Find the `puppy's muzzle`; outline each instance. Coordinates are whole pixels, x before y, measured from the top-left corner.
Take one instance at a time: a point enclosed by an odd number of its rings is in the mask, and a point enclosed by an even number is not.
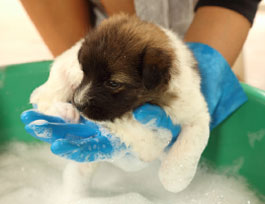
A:
[[[72,99],[72,104],[81,112],[83,112],[88,105],[88,101],[90,100],[85,100],[85,99],[84,95],[81,95],[80,92],[76,91],[73,96]]]
[[[85,110],[86,106],[85,104],[77,103],[74,102],[74,100],[72,100],[72,104],[77,108],[79,112],[83,112]]]

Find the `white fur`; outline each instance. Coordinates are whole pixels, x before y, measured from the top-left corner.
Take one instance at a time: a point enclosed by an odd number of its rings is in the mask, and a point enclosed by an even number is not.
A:
[[[78,61],[77,56],[79,50],[82,44],[83,40],[80,40],[71,48],[56,58],[51,68],[49,77],[46,83],[45,83],[33,91],[30,98],[30,103],[38,105],[38,109],[42,112],[46,113],[53,103],[60,102],[66,102],[70,100],[75,90],[80,83],[83,77],[83,73],[80,68],[80,65]]]
[[[130,113],[120,119],[117,119],[113,122],[105,122],[103,125],[107,127],[112,133],[120,138],[127,146],[132,148],[135,153],[142,161],[149,162],[159,158],[165,147],[169,144],[172,137],[170,132],[166,130],[162,129],[157,132],[152,131],[151,129],[135,120],[132,116],[132,113]]]
[[[209,123],[210,119],[207,108],[207,105],[200,91],[200,78],[197,72],[194,68],[195,62],[191,53],[182,41],[171,31],[163,29],[166,34],[169,38],[178,60],[174,60],[171,74],[171,78],[168,92],[175,93],[179,96],[177,99],[167,106],[163,107],[166,112],[175,124],[180,124],[182,128],[180,135],[165,157],[163,157],[159,175],[161,182],[168,191],[174,192],[178,192],[187,187],[194,175],[201,155],[207,143],[209,135]],[[73,94],[74,89],[78,86],[81,81],[83,74],[77,59],[77,53],[80,47],[80,42],[56,59],[52,67],[48,81],[43,85],[35,90],[31,97],[31,103],[36,103],[40,111],[47,112],[48,108],[56,102],[67,102]],[[128,147],[129,145],[139,158],[144,161],[150,161],[160,158],[164,149],[169,143],[171,136],[167,131],[162,134],[156,133],[149,128],[139,123],[133,118],[131,112],[120,119],[117,119],[113,122],[107,122],[102,124],[108,128],[111,133],[119,137]],[[80,95],[83,95],[81,90]]]

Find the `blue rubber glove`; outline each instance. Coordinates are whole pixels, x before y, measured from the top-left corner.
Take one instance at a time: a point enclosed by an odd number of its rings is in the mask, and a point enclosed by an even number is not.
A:
[[[208,105],[208,109],[211,116],[211,121],[210,128],[211,130],[217,126],[238,108],[247,101],[247,97],[242,88],[238,80],[232,71],[229,65],[220,53],[207,45],[199,43],[187,43],[187,45],[192,52],[197,61],[202,81],[201,86],[201,90],[203,94]],[[161,108],[157,106],[153,106],[149,104],[140,107],[134,111],[134,115],[136,119],[140,122],[144,124],[155,118],[157,127],[162,127],[168,129],[172,132],[173,137],[171,143],[168,145],[171,146],[176,140],[180,130],[180,127],[176,125],[173,125],[171,120]]]
[[[62,157],[80,162],[89,162],[107,160],[113,160],[114,154],[117,159],[126,155],[130,155],[130,148],[120,141],[119,138],[111,135],[99,125],[82,117],[81,118],[79,124],[68,123],[59,117],[51,116],[40,113],[36,110],[32,109],[23,112],[21,115],[21,119],[25,126],[26,131],[34,137],[40,140],[51,144],[51,150],[53,153]],[[150,104],[146,104],[135,110],[134,114],[135,118],[141,120],[141,123],[148,124],[147,128],[155,129],[158,128],[165,128],[171,131],[172,134],[177,136],[180,130],[180,126],[174,125],[171,120],[160,107]],[[171,143],[177,138],[174,136]],[[149,122],[152,120],[151,125]]]
[[[238,80],[232,71],[229,65],[222,55],[217,51],[207,45],[199,43],[187,43],[188,47],[193,53],[197,61],[202,81],[201,90],[203,94],[208,105],[209,112],[211,116],[211,121],[210,128],[213,129],[223,121],[231,114],[243,104],[247,101],[247,97],[242,88]]]
[[[143,105],[134,110],[133,114],[135,119],[141,123],[144,124],[149,124],[151,120],[152,122],[152,126],[151,128],[157,129],[158,128],[163,128],[168,130],[171,132],[172,138],[170,143],[167,148],[169,148],[176,140],[182,128],[178,125],[174,125],[171,120],[169,116],[167,115],[163,109],[158,106],[147,103]],[[150,128],[150,124],[148,127],[149,128]]]
[[[45,115],[40,113],[33,109],[23,112],[21,115],[21,120],[24,122],[26,131],[34,137],[38,139],[51,144],[51,150],[53,153],[62,157],[80,162],[107,160],[108,159],[112,159],[114,155],[121,156],[126,155],[129,149],[130,148],[126,148],[125,144],[121,143],[118,137],[113,137],[105,130],[93,122],[92,122],[81,117],[79,124],[73,124],[65,122],[64,120],[58,117]]]
[[[22,121],[27,124],[26,130],[35,137],[44,141],[50,141],[52,144],[51,148],[54,153],[61,156],[78,161],[94,161],[99,158],[107,159],[111,158],[113,153],[124,151],[125,145],[120,142],[119,139],[109,135],[110,134],[104,135],[98,133],[99,127],[94,123],[83,121],[79,124],[67,124],[60,119],[55,117],[47,117],[40,114],[37,116],[29,112],[24,112],[22,115]],[[192,51],[199,64],[199,69],[202,79],[201,89],[208,104],[209,111],[211,115],[211,129],[215,127],[247,100],[246,96],[243,91],[238,81],[227,62],[217,51],[206,45],[198,43],[188,43],[189,47]],[[134,116],[140,123],[147,124],[150,120],[155,121],[154,128],[165,128],[171,131],[173,137],[169,146],[175,142],[180,131],[180,127],[172,124],[172,121],[160,107],[148,104],[145,104],[134,111]],[[48,140],[43,138],[42,134],[36,134],[36,130],[41,133],[49,130],[51,139]],[[37,125],[24,122],[28,120],[31,121],[42,120],[47,121],[43,124]],[[103,152],[103,146],[106,143],[108,147],[108,151]],[[90,154],[94,155],[100,152],[100,156],[93,156],[89,157]],[[95,151],[88,147],[94,146],[96,142]],[[113,139],[115,143],[107,142]],[[95,129],[96,131],[91,130],[85,131],[88,129]],[[83,126],[87,125],[87,129]]]

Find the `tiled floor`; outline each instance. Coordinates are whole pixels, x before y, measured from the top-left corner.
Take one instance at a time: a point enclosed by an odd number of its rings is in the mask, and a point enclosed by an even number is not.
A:
[[[52,59],[52,55],[46,47],[41,38],[23,9],[18,0],[0,0],[0,66],[12,64],[42,60],[47,59]],[[251,31],[243,50],[244,62],[245,81],[254,86],[265,90],[265,5],[258,14],[254,25]]]

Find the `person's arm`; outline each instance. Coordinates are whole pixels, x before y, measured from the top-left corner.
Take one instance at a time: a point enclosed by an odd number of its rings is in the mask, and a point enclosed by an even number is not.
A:
[[[53,56],[57,56],[70,47],[84,36],[88,31],[90,26],[89,19],[89,10],[87,2],[84,0],[43,0],[39,1],[33,0],[20,0],[23,6],[31,19],[51,52],[52,52]]]
[[[193,21],[186,34],[184,40],[188,42],[197,42],[209,45],[210,46],[220,52],[230,65],[232,66],[240,52],[249,32],[251,25],[250,21],[244,16],[233,10],[221,7],[215,6],[204,6],[197,9]]]
[[[134,0],[103,0],[99,1],[101,2],[106,11],[108,15],[109,16],[113,16],[111,15],[117,14],[121,12],[127,13],[127,14],[131,15],[135,14]]]

